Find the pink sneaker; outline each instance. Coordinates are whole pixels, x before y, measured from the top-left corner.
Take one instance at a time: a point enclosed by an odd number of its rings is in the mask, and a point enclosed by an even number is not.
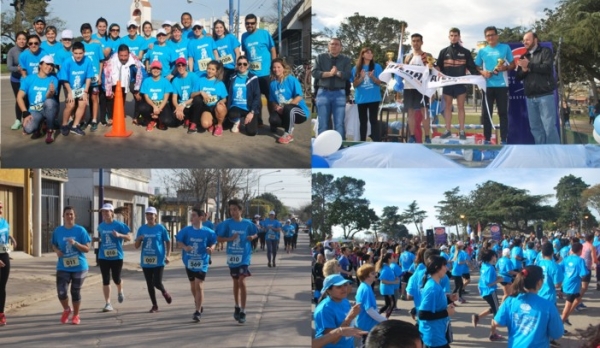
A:
[[[79,325],[81,323],[80,316],[78,315],[74,315],[76,316],[73,316],[72,320],[72,324],[75,325]]]
[[[4,313],[0,313],[0,326],[5,326],[7,323],[7,321]]]
[[[213,135],[216,136],[222,136],[223,132],[223,130],[222,126],[218,125],[215,128]]]
[[[278,138],[277,142],[281,144],[288,144],[294,140],[293,136],[287,133],[284,134],[284,135],[279,138]]]
[[[62,324],[66,324],[68,321],[69,316],[71,312],[71,308],[70,307],[66,309],[63,312],[60,320]]]

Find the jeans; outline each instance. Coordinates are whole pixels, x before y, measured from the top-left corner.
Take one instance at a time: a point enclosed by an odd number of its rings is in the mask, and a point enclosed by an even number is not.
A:
[[[31,111],[31,115],[33,118],[31,123],[30,121],[27,125],[23,125],[23,129],[25,133],[30,134],[37,130],[44,118],[49,129],[53,129],[54,121],[58,115],[59,107],[58,103],[54,98],[49,98],[44,101],[42,111]]]
[[[526,99],[528,111],[528,115],[531,132],[534,138],[536,144],[560,144],[560,139],[556,125],[556,118],[557,118],[554,94],[544,96],[528,98]]]
[[[345,112],[346,98],[344,89],[338,90],[327,90],[323,88],[319,88],[316,100],[318,119],[318,133],[320,134],[327,131],[330,117],[333,113],[333,127],[345,140],[345,126],[344,122],[345,118]]]

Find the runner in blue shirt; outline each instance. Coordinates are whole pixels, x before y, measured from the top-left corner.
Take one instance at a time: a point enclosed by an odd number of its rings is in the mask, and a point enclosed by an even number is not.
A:
[[[246,32],[242,34],[241,44],[245,55],[249,58],[250,66],[250,71],[259,77],[259,82],[261,94],[265,96],[269,103],[269,86],[270,80],[269,76],[271,71],[271,61],[277,57],[275,45],[271,36],[267,30],[258,28],[258,18],[253,14],[249,14],[245,16],[245,21]],[[259,126],[263,124],[262,118],[259,115]],[[274,132],[273,126],[270,131]]]
[[[173,70],[175,61],[177,57],[172,47],[166,43],[167,39],[166,33],[164,29],[159,29],[157,36],[157,41],[153,46],[153,48],[148,50],[144,55],[146,63],[146,69],[150,71],[149,67],[152,62],[157,61],[161,62],[163,68],[161,76],[165,78],[170,81],[173,77]]]
[[[81,302],[81,297],[80,292],[89,268],[85,253],[89,253],[90,247],[91,239],[87,231],[81,226],[75,224],[75,212],[74,208],[70,206],[66,206],[63,210],[64,225],[56,228],[53,233],[51,239],[52,250],[58,255],[56,278],[56,283],[59,300],[63,308],[63,312],[60,320],[62,324],[67,324],[70,313],[74,313],[71,319],[72,325],[79,325],[81,321],[79,314]],[[72,309],[69,305],[69,284],[70,286]]]
[[[295,228],[291,224],[291,220],[287,219],[285,223],[282,227],[282,231],[284,235],[284,246],[287,253],[288,254],[289,254],[292,248],[292,241],[294,234]]]
[[[394,308],[398,308],[397,303],[398,300],[400,296],[400,285],[403,273],[402,274],[402,269],[399,265],[398,262],[399,258],[399,254],[395,253],[392,253],[392,261],[390,264],[390,266],[395,275],[397,279],[398,283],[394,285]]]
[[[360,282],[355,298],[355,302],[360,305],[361,309],[356,319],[356,326],[362,330],[368,332],[370,332],[373,327],[379,323],[388,320],[377,312],[377,304],[375,294],[372,287],[373,282],[376,280],[377,274],[373,265],[369,264],[363,264],[357,271],[357,277]],[[366,337],[364,335],[363,340],[363,344]]]
[[[13,250],[17,248],[17,243],[14,237],[10,235],[10,227],[3,214],[3,202],[0,200],[0,326],[4,326],[7,322],[4,312],[6,300],[6,284],[7,284],[10,272],[10,259],[9,254],[10,248],[10,244],[12,244]]]
[[[293,136],[294,126],[302,123],[306,121],[310,113],[303,98],[304,94],[301,86],[297,78],[292,75],[290,68],[284,60],[280,58],[275,58],[272,62],[272,71],[270,87],[269,101],[271,108],[269,122],[272,130],[277,127],[284,127],[284,134],[276,141],[281,144],[288,144],[294,140]]]
[[[390,265],[392,258],[392,253],[385,253],[380,259],[376,265],[376,269],[379,273],[380,286],[379,287],[381,296],[384,296],[385,301],[385,305],[379,309],[379,313],[381,314],[385,312],[385,317],[389,319],[395,307],[394,289],[394,285],[400,283],[393,271]]]
[[[373,141],[379,141],[378,133],[374,131],[377,127],[379,104],[381,100],[381,91],[379,86],[382,82],[377,78],[382,71],[382,67],[373,61],[373,53],[370,48],[366,47],[360,51],[358,62],[356,66],[352,68],[350,80],[355,89],[355,101],[358,107],[360,126],[360,141],[366,141],[368,121],[371,125],[371,137]]]
[[[265,231],[265,235],[267,247],[267,251],[268,267],[276,267],[276,257],[280,238],[281,230],[281,224],[275,217],[275,211],[269,211],[269,218],[265,219],[261,222],[261,228]]]
[[[260,88],[257,76],[247,70],[249,65],[247,57],[242,55],[238,57],[236,74],[232,76],[229,84],[227,106],[228,108],[227,121],[232,122],[231,132],[236,133],[240,131],[241,120],[243,117],[246,136],[255,136],[258,131],[258,116],[262,107],[261,103]]]
[[[108,23],[106,19],[100,16],[95,23],[96,31],[92,36],[92,40],[97,40],[101,44],[102,50],[104,54],[104,59],[107,59],[111,53],[111,48],[107,45],[109,37],[108,28]]]
[[[582,300],[580,295],[582,279],[589,274],[585,265],[585,261],[580,257],[582,252],[582,244],[577,242],[576,242],[571,245],[571,251],[569,255],[561,261],[561,265],[564,271],[564,279],[562,283],[562,290],[565,301],[565,306],[562,315],[562,322],[570,326],[572,326],[568,319],[569,316]]]
[[[56,53],[54,58],[55,64],[59,69],[60,73],[60,68],[65,60],[66,59],[71,59],[72,55],[71,51],[73,42],[73,34],[71,30],[63,30],[61,34],[61,39],[62,47]]]
[[[188,50],[187,52],[189,41],[187,37],[183,37],[182,30],[179,24],[174,24],[172,28],[171,36],[167,42],[171,47],[174,51],[177,59],[182,58],[186,59],[186,67],[188,63],[187,57],[188,59]]]
[[[169,101],[169,97],[173,90],[171,83],[165,78],[161,76],[163,67],[160,61],[155,61],[150,64],[152,76],[143,80],[140,91],[143,95],[143,101],[139,106],[139,111],[143,118],[148,132],[152,131],[158,123],[158,129],[167,131],[167,127],[176,127],[180,124],[176,117],[174,117]]]
[[[127,45],[129,48],[130,52],[136,56],[141,60],[143,55],[143,51],[146,47],[146,40],[139,35],[137,30],[139,26],[136,21],[130,20],[127,24],[128,35],[121,37],[121,43]]]
[[[562,266],[558,265],[553,258],[553,251],[552,244],[547,242],[542,245],[542,251],[540,254],[544,256],[537,265],[543,269],[544,275],[544,281],[542,286],[538,293],[539,296],[555,304],[557,303],[556,293],[556,289],[560,290],[562,282],[564,278],[564,274]]]
[[[411,278],[412,272],[410,272],[411,265],[414,263],[415,255],[412,251],[414,247],[409,243],[405,248],[405,250],[401,253],[400,258],[400,263],[402,270],[403,275],[401,281],[401,292],[400,290],[401,299],[406,300],[406,292],[407,284],[410,278]]]
[[[105,47],[104,52],[108,52],[107,60],[111,55],[117,52],[118,48],[121,43],[120,31],[120,27],[117,23],[112,23],[109,29],[109,33],[104,44]]]
[[[170,263],[171,243],[169,233],[163,225],[157,223],[157,210],[153,207],[148,207],[145,211],[146,224],[139,228],[137,234],[135,241],[135,249],[141,249],[140,260],[146,282],[148,293],[152,302],[152,306],[149,312],[154,313],[158,312],[158,308],[155,291],[155,288],[161,291],[162,294],[168,304],[172,303],[172,298],[165,288],[162,282],[164,267]]]
[[[517,238],[513,241],[513,246],[511,250],[511,258],[515,267],[515,270],[520,271],[523,267],[524,258],[523,255],[523,250],[521,246],[521,240]]]
[[[38,73],[38,66],[42,58],[48,54],[40,47],[41,43],[40,38],[36,35],[28,35],[27,39],[27,43],[28,49],[25,49],[19,56],[19,64],[21,68],[22,79],[30,75],[34,75]]]
[[[246,322],[246,303],[247,295],[245,279],[251,275],[249,268],[251,262],[252,248],[251,243],[253,239],[257,238],[257,230],[255,225],[249,220],[242,218],[242,204],[238,199],[233,199],[228,202],[229,211],[231,218],[224,221],[217,226],[217,242],[227,242],[227,262],[233,282],[233,292],[235,304],[234,319],[242,324]]]
[[[228,94],[224,84],[219,78],[221,69],[218,61],[214,60],[207,64],[206,75],[200,78],[200,95],[204,102],[201,107],[200,126],[205,129],[214,136],[222,136],[223,130],[223,122],[227,113],[227,108],[226,103]]]
[[[544,299],[537,294],[542,285],[544,279],[543,270],[538,266],[528,266],[517,274],[513,287],[515,291],[500,307],[494,318],[496,325],[507,326],[509,338],[508,347],[546,348],[550,346],[550,340],[556,340],[564,335],[564,327],[557,309],[553,303]]]
[[[505,248],[502,252],[502,256],[497,261],[496,266],[498,274],[504,278],[500,283],[503,290],[503,294],[502,301],[503,303],[511,293],[511,286],[513,282],[513,277],[518,273],[515,269],[514,265],[510,257],[510,248]]]
[[[203,212],[200,208],[194,207],[191,212],[190,220],[192,225],[185,227],[177,233],[177,244],[183,251],[182,259],[190,284],[195,304],[195,310],[193,317],[193,322],[200,322],[201,315],[203,307],[202,306],[204,299],[204,282],[208,271],[210,256],[215,247],[216,241],[216,233],[210,228],[203,225],[201,217]]]
[[[534,250],[535,244],[534,242],[528,242],[527,244],[527,248],[524,253],[525,264],[526,266],[533,265],[534,265],[536,259],[538,255],[538,253]]]
[[[142,31],[141,36],[144,40],[145,41],[143,49],[146,53],[149,50],[153,49],[153,47],[156,43],[157,42],[157,38],[153,36],[152,31],[153,33],[153,29],[152,24],[150,21],[145,21],[142,25]],[[167,39],[171,36],[167,33],[165,28],[165,32],[167,35]]]
[[[497,273],[495,268],[497,257],[494,251],[490,250],[483,250],[481,256],[482,266],[481,264],[480,276],[478,285],[480,294],[490,307],[478,314],[472,314],[472,324],[476,328],[481,318],[492,313],[492,318],[498,311],[499,304],[496,291],[497,284],[503,280],[503,276]],[[489,337],[490,341],[497,341],[502,339],[501,335],[497,334],[494,320],[492,319],[491,326],[491,332]]]
[[[84,23],[81,27],[80,31],[83,38],[82,42],[85,48],[85,55],[92,63],[94,74],[91,79],[90,86],[88,90],[91,119],[89,122],[83,122],[81,128],[84,131],[88,123],[90,124],[90,131],[93,132],[97,131],[98,123],[97,119],[99,111],[99,101],[100,85],[102,84],[101,75],[105,58],[102,46],[98,40],[92,39],[92,26],[88,23]]]
[[[220,58],[216,47],[215,42],[212,37],[203,34],[203,28],[199,21],[193,23],[194,36],[189,39],[187,52],[190,71],[197,73],[201,77],[206,75],[208,65],[211,61]]]
[[[174,114],[178,121],[183,123],[185,128],[188,128],[187,134],[192,134],[197,132],[200,121],[201,108],[203,103],[200,93],[200,79],[196,74],[187,72],[187,60],[181,57],[176,59],[175,64],[177,72],[171,82],[173,88],[172,99],[172,103],[175,107]]]
[[[124,257],[123,246],[123,242],[132,240],[130,228],[125,224],[114,219],[114,208],[111,203],[106,203],[101,207],[102,221],[98,227],[98,237],[93,239],[99,242],[98,261],[102,275],[103,287],[103,292],[106,304],[102,312],[108,312],[113,310],[110,300],[111,289],[110,284],[110,277],[112,272],[112,278],[117,288],[118,294],[118,302],[122,303],[124,300],[123,283],[121,277]]]
[[[193,20],[191,15],[189,12],[185,12],[181,15],[180,19],[182,26],[181,30],[183,38],[184,38],[188,39],[194,35],[192,27]]]
[[[464,289],[466,285],[470,279],[469,267],[467,263],[469,259],[467,252],[463,250],[464,248],[464,242],[458,241],[456,244],[455,252],[452,258],[453,264],[453,268],[451,273],[453,277],[455,283],[455,287],[453,293],[458,293],[458,301],[461,303],[465,303],[467,302],[463,299]]]
[[[224,72],[223,80],[228,90],[229,90],[229,81],[234,74],[237,60],[241,56],[241,52],[240,48],[241,44],[238,39],[227,30],[225,23],[221,20],[216,20],[213,25],[213,37],[219,57],[219,61],[223,64]]]
[[[47,53],[45,54],[51,55],[56,61],[56,54],[61,50],[62,46],[57,40],[57,31],[56,27],[52,26],[47,26],[45,29],[45,33],[46,41],[42,42],[41,49]]]

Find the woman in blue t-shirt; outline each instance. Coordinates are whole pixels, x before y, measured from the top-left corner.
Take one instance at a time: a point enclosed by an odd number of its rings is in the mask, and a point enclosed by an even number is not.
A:
[[[385,304],[379,311],[380,314],[385,312],[386,318],[389,318],[395,308],[394,285],[399,283],[399,280],[394,273],[390,265],[392,258],[392,253],[385,253],[377,263],[376,269],[379,273],[380,286],[379,287],[381,296],[384,296]]]
[[[564,335],[564,327],[558,309],[553,303],[537,295],[543,283],[544,277],[542,268],[538,266],[528,266],[518,273],[513,284],[513,293],[500,307],[494,319],[498,326],[507,326],[509,336],[508,347],[524,347],[533,348],[550,347],[550,340],[556,340]]]
[[[261,97],[258,77],[253,73],[249,71],[249,62],[247,57],[243,55],[237,59],[237,65],[236,74],[231,76],[228,89],[227,110],[228,108],[227,119],[228,123],[232,123],[231,132],[235,133],[239,132],[242,117],[246,135],[255,136],[258,130],[258,120],[261,110]]]
[[[371,126],[371,139],[374,141],[379,141],[379,135],[376,131],[378,128],[377,124],[378,118],[378,109],[381,98],[380,83],[382,82],[377,78],[382,71],[382,67],[373,61],[373,52],[368,46],[361,50],[356,66],[352,70],[350,80],[355,89],[355,100],[357,105],[360,124],[360,141],[366,141],[367,129],[367,121]]]
[[[300,83],[296,77],[291,74],[291,70],[288,64],[281,58],[275,58],[271,63],[271,76],[269,100],[270,106],[270,116],[269,121],[271,128],[280,127],[284,127],[284,134],[276,141],[281,144],[288,144],[294,140],[292,133],[294,129],[295,124],[300,124],[306,121],[309,115],[309,111],[303,99],[303,92]]]
[[[207,64],[206,71],[206,75],[200,78],[200,94],[204,101],[201,112],[200,122],[202,127],[215,136],[222,136],[223,130],[223,122],[227,113],[227,108],[226,104],[228,94],[224,84],[221,79],[222,75],[222,65],[216,60],[212,60]]]
[[[219,60],[222,64],[224,69],[223,80],[228,91],[231,77],[235,74],[235,63],[241,55],[240,48],[241,44],[238,39],[227,30],[225,23],[221,20],[216,20],[213,25],[213,37],[219,56]]]
[[[373,265],[365,264],[358,269],[356,273],[360,283],[355,298],[356,303],[360,305],[361,310],[357,317],[356,326],[362,330],[368,332],[376,325],[379,323],[387,320],[386,318],[377,312],[377,305],[374,290],[373,292],[372,285],[378,276]],[[363,344],[366,338],[366,334],[363,338]]]
[[[472,323],[475,328],[477,326],[481,318],[490,314],[495,315],[497,312],[499,304],[496,292],[497,284],[503,280],[503,276],[497,273],[495,266],[497,259],[497,254],[492,250],[486,249],[481,251],[481,262],[480,277],[478,285],[480,294],[484,300],[488,303],[489,307],[480,313],[472,315]],[[496,341],[503,338],[496,331],[496,327],[494,322],[492,319],[491,332],[489,337],[490,341]]]
[[[12,242],[13,248],[16,248],[17,243],[13,236],[10,235],[10,227],[3,215],[3,202],[0,200],[0,326],[6,325],[6,318],[4,312],[6,297],[6,285],[8,281],[10,270],[10,259],[9,255],[10,245]]]
[[[7,58],[7,67],[10,72],[10,82],[15,98],[15,114],[16,118],[14,123],[11,127],[12,130],[16,130],[20,129],[22,125],[21,120],[21,113],[18,105],[16,101],[16,97],[19,90],[22,76],[21,73],[22,68],[19,63],[19,55],[26,49],[27,41],[27,32],[20,32],[16,34],[15,45],[8,51]]]
[[[150,64],[151,76],[143,80],[140,92],[144,95],[139,107],[139,111],[143,118],[148,132],[152,131],[156,126],[161,130],[167,130],[167,127],[176,127],[181,123],[174,117],[169,100],[170,95],[173,91],[172,85],[166,78],[161,76],[163,67],[160,61],[154,61]],[[163,68],[168,69],[168,67]]]

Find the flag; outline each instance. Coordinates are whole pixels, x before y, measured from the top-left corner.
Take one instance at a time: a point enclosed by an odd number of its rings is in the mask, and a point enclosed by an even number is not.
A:
[[[403,49],[402,51],[404,32],[404,27],[403,25],[400,37],[399,47],[397,61],[398,64],[403,64]],[[404,88],[404,82],[402,78],[398,75],[395,75],[396,84],[394,86],[394,90],[397,92],[402,92]]]

